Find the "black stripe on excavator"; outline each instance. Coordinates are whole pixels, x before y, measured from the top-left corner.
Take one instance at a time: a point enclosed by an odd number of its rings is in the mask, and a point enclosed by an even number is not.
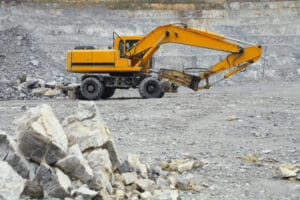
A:
[[[72,66],[113,66],[116,64],[114,63],[72,63]]]
[[[189,87],[194,90],[197,91],[200,80],[201,80],[200,77],[196,76],[192,76],[192,79]]]

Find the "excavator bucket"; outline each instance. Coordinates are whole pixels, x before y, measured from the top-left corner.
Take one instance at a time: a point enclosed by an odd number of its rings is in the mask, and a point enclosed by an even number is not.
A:
[[[198,85],[200,81],[200,77],[196,76],[175,70],[167,69],[160,69],[160,70],[158,73],[158,78],[159,80],[166,79],[177,85],[184,86],[192,89],[196,91],[198,90]]]

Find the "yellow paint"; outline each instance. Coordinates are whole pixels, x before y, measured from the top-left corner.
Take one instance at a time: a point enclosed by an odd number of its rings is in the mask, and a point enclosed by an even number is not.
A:
[[[204,87],[200,87],[197,89],[209,88],[208,77],[215,74],[220,73],[226,70],[234,68],[223,77],[227,78],[236,73],[244,69],[249,65],[257,61],[262,56],[262,49],[258,46],[249,44],[245,46],[245,43],[237,42],[228,39],[222,35],[198,29],[198,28],[174,24],[169,24],[167,25],[159,26],[144,36],[117,36],[115,37],[113,49],[101,50],[71,50],[67,51],[66,68],[68,72],[89,73],[117,73],[134,72],[149,73],[150,69],[149,62],[151,58],[161,45],[168,43],[175,43],[227,52],[230,54],[227,57],[211,67],[205,72],[201,73],[199,76],[199,80],[206,80],[206,84]],[[162,78],[167,78],[188,87],[190,83],[194,80],[193,76],[189,76],[181,72],[176,72],[173,70],[172,72],[168,71],[160,74]],[[129,48],[128,41],[132,41],[134,40],[139,42]]]

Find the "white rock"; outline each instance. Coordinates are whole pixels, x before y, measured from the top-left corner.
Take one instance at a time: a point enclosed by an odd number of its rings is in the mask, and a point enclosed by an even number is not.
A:
[[[148,200],[151,199],[152,195],[149,191],[145,191],[147,192],[144,192],[140,194],[140,198],[144,200]]]
[[[178,191],[174,190],[155,190],[154,192],[153,199],[162,200],[177,200],[179,197]]]
[[[67,138],[60,124],[54,114],[50,106],[45,104],[40,105],[27,111],[21,118],[16,121],[17,127],[16,132],[18,136],[18,145],[21,152],[26,156],[39,163],[43,160],[50,164],[52,164],[56,162],[60,159],[66,156],[68,144]]]
[[[87,185],[83,185],[79,188],[74,190],[73,189],[71,193],[72,197],[81,196],[83,199],[88,200],[93,198],[98,195],[98,192],[93,190],[89,189]]]
[[[115,193],[115,196],[116,200],[123,200],[125,198],[125,194],[123,190],[117,189]]]
[[[192,168],[193,170],[194,162],[195,161],[189,161],[178,165],[177,168],[178,172],[182,173],[182,172],[191,170]]]
[[[48,88],[35,88],[33,89],[32,89],[31,93],[37,95],[44,95],[48,90]]]
[[[107,150],[109,154],[110,160],[111,161],[113,170],[115,170],[120,167],[120,160],[115,146],[113,141],[111,140],[107,141],[103,146],[103,148]]]
[[[285,163],[283,164],[279,164],[278,168],[279,170],[279,176],[283,178],[285,178],[296,177],[298,172],[299,174],[300,172],[300,164],[295,164]]]
[[[0,200],[1,198],[2,197],[9,200],[12,199],[12,200],[17,199],[15,200],[19,199],[20,196],[23,190],[25,182],[25,180],[14,171],[6,162],[0,161]]]
[[[81,180],[83,183],[87,183],[93,179],[94,175],[92,170],[85,159],[75,155],[68,155],[68,156],[60,160],[55,165],[65,173],[71,177]]]
[[[81,151],[83,152],[88,149],[98,148],[103,146],[111,137],[108,129],[106,125],[103,121],[98,112],[97,106],[92,102],[80,102],[78,106],[78,112],[74,115],[68,117],[62,122],[65,132],[68,137],[69,145],[79,144]]]
[[[131,168],[135,171],[141,173],[142,177],[147,178],[147,167],[146,165],[141,163],[139,159],[139,155],[135,154],[129,154],[127,155],[127,159],[126,161],[128,162],[129,168]]]
[[[34,176],[35,167],[34,164],[29,163],[29,161],[20,153],[18,148],[16,142],[8,137],[5,132],[0,131],[0,156],[1,160],[6,161],[21,177],[26,179],[33,178]]]
[[[135,182],[138,188],[142,191],[153,191],[155,186],[155,182],[149,179],[140,179]]]
[[[87,159],[89,166],[93,169],[94,179],[88,184],[90,188],[97,190],[99,190],[99,188],[104,188],[110,193],[114,192],[113,191],[111,184],[112,174],[112,164],[111,164],[107,150],[99,149],[97,149],[88,154]]]
[[[137,176],[136,172],[130,172],[126,173],[123,173],[122,175],[124,179],[124,183],[127,185],[131,184],[137,181]]]
[[[48,165],[45,163],[41,163],[41,164],[37,171],[35,179],[38,183],[42,185],[48,195],[52,197],[61,198],[69,197],[70,195],[70,190],[72,189],[72,185],[70,180],[69,177],[57,168],[53,168],[53,169]]]
[[[15,142],[11,140],[10,142],[10,146],[9,151],[7,156],[4,160],[22,177],[26,179],[29,179],[34,177],[34,173],[36,169],[36,166],[28,161],[19,151]]]

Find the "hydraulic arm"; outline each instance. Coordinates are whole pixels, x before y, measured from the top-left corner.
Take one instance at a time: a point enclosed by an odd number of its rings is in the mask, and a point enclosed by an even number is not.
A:
[[[208,78],[213,75],[227,70],[233,68],[232,70],[224,75],[224,78],[227,78],[249,66],[252,63],[256,62],[260,57],[262,53],[262,50],[260,46],[224,37],[224,36],[190,27],[182,24],[178,25],[171,24],[169,25],[159,26],[145,36],[135,45],[130,48],[125,54],[130,58],[134,57],[138,55],[144,55],[135,65],[135,67],[141,66],[145,62],[156,52],[161,44],[168,43],[175,43],[222,51],[230,53],[225,59],[207,69],[198,76],[194,76],[186,73],[173,70],[161,69],[159,72],[159,78],[169,79],[171,82],[188,87],[194,90],[209,88],[209,83]],[[207,81],[204,87],[198,87],[198,85],[201,80]],[[142,70],[145,72],[149,72],[149,68],[144,67]]]

